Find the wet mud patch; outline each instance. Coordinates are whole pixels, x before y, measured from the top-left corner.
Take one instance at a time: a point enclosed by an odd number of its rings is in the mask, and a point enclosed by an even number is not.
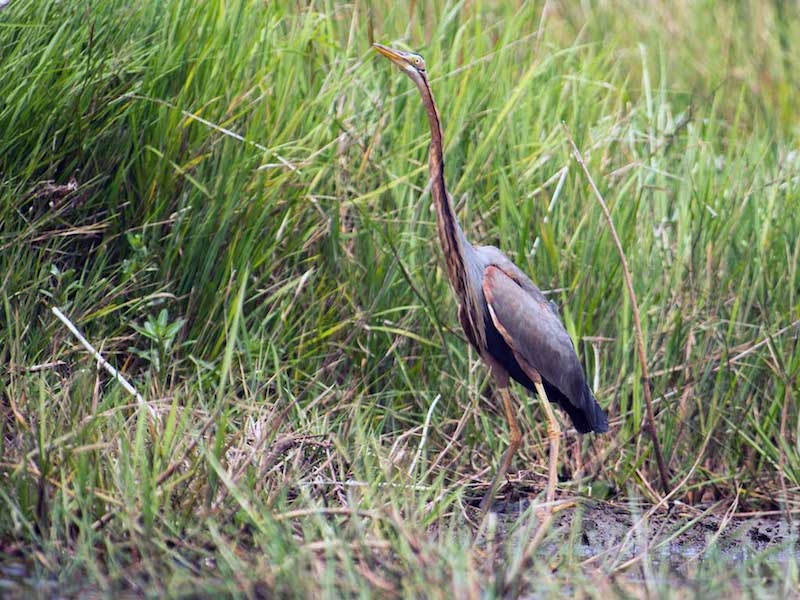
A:
[[[619,505],[581,500],[555,513],[548,532],[537,551],[538,555],[548,557],[561,556],[601,571],[635,574],[646,568],[681,577],[689,577],[708,560],[735,569],[756,558],[774,566],[780,566],[800,561],[800,545],[797,525],[776,514],[740,516],[682,506],[673,507],[671,511],[653,511],[649,506]],[[536,506],[525,500],[505,506],[497,505],[497,533],[511,537],[534,518]]]

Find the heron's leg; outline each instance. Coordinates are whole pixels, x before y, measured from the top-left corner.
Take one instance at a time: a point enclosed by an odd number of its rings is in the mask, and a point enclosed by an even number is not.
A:
[[[480,509],[483,513],[487,513],[490,508],[497,488],[499,484],[505,477],[512,460],[521,443],[522,436],[516,418],[510,392],[507,386],[499,389],[502,398],[504,409],[509,425],[509,445],[501,460],[501,462],[488,490],[481,503]]]
[[[546,497],[546,502],[551,503],[555,500],[555,496],[557,481],[557,466],[559,447],[560,433],[560,427],[555,414],[541,382],[541,378],[538,377],[533,381],[547,417],[547,430],[550,448],[549,451],[549,462],[548,481]]]

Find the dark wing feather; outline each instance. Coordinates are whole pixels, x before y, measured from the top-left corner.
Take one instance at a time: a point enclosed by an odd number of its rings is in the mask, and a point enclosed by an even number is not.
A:
[[[534,291],[524,289],[517,280],[516,273],[509,273],[497,266],[491,265],[484,270],[483,289],[493,323],[512,350],[521,357],[551,385],[557,388],[572,406],[564,408],[572,414],[571,407],[584,416],[592,430],[603,431],[607,429],[607,419],[588,388],[582,369],[571,340],[554,310],[547,300],[529,279],[525,278]]]

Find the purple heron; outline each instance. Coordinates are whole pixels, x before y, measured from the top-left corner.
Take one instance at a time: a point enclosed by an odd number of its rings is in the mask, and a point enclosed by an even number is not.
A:
[[[442,125],[427,76],[425,61],[419,54],[397,50],[375,43],[375,50],[391,61],[417,85],[428,117],[431,135],[429,162],[432,195],[436,214],[438,235],[444,256],[449,281],[458,299],[458,318],[467,338],[490,369],[498,389],[509,426],[509,444],[481,506],[484,513],[489,509],[498,484],[505,476],[513,457],[521,443],[521,435],[515,414],[515,405],[509,390],[509,377],[540,397],[548,421],[549,459],[547,502],[551,504],[555,497],[560,429],[550,402],[556,403],[567,413],[579,433],[608,431],[607,416],[596,400],[588,385],[571,339],[560,320],[554,304],[549,302],[532,280],[497,248],[490,246],[473,246],[465,236],[446,188],[444,170]]]

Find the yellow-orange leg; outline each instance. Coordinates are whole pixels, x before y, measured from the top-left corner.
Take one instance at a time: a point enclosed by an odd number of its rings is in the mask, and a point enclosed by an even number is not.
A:
[[[557,484],[557,467],[560,436],[560,427],[558,421],[541,382],[541,378],[537,377],[533,381],[547,417],[547,430],[550,448],[549,449],[549,462],[548,481],[546,497],[546,501],[549,505],[548,510],[552,510],[552,503],[555,499],[556,488]]]
[[[522,437],[515,415],[510,392],[507,386],[499,389],[502,398],[504,409],[509,425],[509,446],[504,454],[499,467],[486,494],[482,500],[480,508],[483,513],[487,513],[491,507],[497,487],[506,475],[514,455],[520,446]]]

